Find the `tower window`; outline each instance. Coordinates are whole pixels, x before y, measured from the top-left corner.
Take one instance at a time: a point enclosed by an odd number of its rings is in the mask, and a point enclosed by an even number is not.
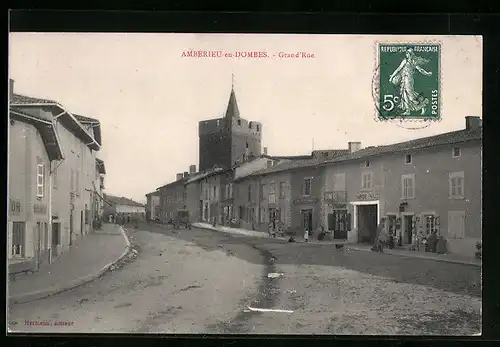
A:
[[[249,148],[249,145],[247,141],[246,144],[246,148]]]
[[[241,125],[241,120],[239,119],[238,118],[237,123],[240,127]]]
[[[252,127],[252,123],[250,121],[249,125],[249,129],[253,128]]]
[[[256,127],[257,131],[260,131],[260,127],[258,124]]]

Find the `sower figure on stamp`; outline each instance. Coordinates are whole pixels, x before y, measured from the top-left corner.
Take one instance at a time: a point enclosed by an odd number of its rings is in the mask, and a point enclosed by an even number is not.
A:
[[[429,62],[429,60],[415,55],[414,51],[411,48],[406,51],[406,57],[392,74],[389,78],[389,82],[399,86],[400,100],[398,107],[403,111],[403,115],[409,115],[413,111],[421,111],[421,115],[425,114],[425,108],[428,104],[429,100],[418,93],[414,89],[414,78],[415,70],[426,76],[432,75],[432,73],[425,70],[420,66]]]

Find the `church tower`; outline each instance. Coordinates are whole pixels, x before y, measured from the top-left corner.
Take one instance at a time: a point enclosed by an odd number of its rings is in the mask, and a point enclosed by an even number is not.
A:
[[[202,121],[199,122],[199,170],[202,171],[212,168],[216,165],[220,167],[229,167],[235,164],[261,155],[261,142],[262,126],[259,122],[248,121],[240,117],[240,113],[238,107],[233,82],[225,115],[221,118]]]

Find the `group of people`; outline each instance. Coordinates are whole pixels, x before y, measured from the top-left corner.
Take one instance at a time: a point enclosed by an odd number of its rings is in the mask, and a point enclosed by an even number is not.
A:
[[[123,214],[121,213],[117,213],[119,214],[110,214],[109,217],[109,223],[115,223],[121,225],[128,223],[127,224],[134,222],[134,218],[132,216]]]

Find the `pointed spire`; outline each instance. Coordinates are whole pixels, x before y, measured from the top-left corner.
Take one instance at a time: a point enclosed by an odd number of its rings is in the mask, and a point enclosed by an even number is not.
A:
[[[232,75],[232,86],[229,100],[225,116],[227,118],[239,118],[240,116],[238,107],[235,94],[234,87],[234,72]]]

